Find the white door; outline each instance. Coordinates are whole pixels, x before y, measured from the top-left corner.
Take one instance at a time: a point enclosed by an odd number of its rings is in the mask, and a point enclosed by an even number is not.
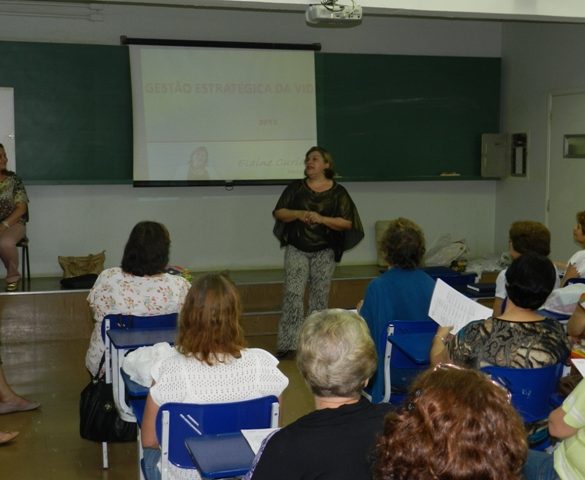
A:
[[[566,262],[573,253],[580,248],[572,239],[572,228],[575,224],[575,213],[585,210],[585,158],[568,158],[564,153],[564,135],[572,135],[585,134],[585,92],[572,93],[553,95],[551,100],[548,189],[548,202],[547,223],[550,230],[552,239],[551,251],[551,259],[558,261]]]
[[[7,169],[10,170],[15,171],[15,144],[14,111],[14,89],[10,87],[0,87],[0,142],[5,148],[8,159]]]

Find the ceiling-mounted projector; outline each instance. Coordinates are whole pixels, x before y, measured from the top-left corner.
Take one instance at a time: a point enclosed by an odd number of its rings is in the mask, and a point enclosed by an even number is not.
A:
[[[362,17],[362,7],[354,3],[351,5],[339,5],[336,0],[331,1],[326,1],[320,4],[315,4],[309,5],[306,11],[306,21],[310,24],[325,24],[351,26],[361,23]]]

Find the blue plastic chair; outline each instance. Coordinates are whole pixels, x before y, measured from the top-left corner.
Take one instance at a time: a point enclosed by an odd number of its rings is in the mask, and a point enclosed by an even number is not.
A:
[[[130,422],[136,421],[136,412],[143,413],[144,406],[144,402],[139,399],[136,404],[128,405],[126,402],[126,390],[121,371],[113,372],[112,361],[111,344],[106,331],[113,329],[152,328],[171,327],[176,328],[178,316],[178,312],[156,316],[139,316],[119,314],[114,314],[106,315],[102,321],[101,330],[102,338],[106,347],[104,364],[106,376],[106,382],[114,384],[114,399],[122,420]],[[107,443],[103,441],[102,446],[102,465],[104,469],[109,468],[109,460],[108,456]],[[141,407],[137,409],[137,405]]]
[[[376,344],[376,351],[385,353],[378,358],[378,367],[371,381],[363,391],[363,395],[373,403],[388,402],[395,404],[401,403],[412,380],[420,373],[428,367],[429,363],[424,364],[416,363],[399,349],[394,347],[388,340],[389,336],[398,335],[424,333],[435,333],[438,327],[437,323],[431,320],[389,320],[381,331],[380,338],[374,340]]]
[[[567,285],[576,284],[585,284],[585,278],[572,278],[567,281]]]
[[[492,379],[507,388],[511,395],[511,402],[526,423],[533,423],[547,418],[553,409],[553,405],[551,401],[556,390],[563,371],[563,364],[559,364],[538,368],[515,368],[492,366],[480,368],[483,372],[487,373]],[[528,438],[532,448],[537,449],[545,448],[550,443],[548,433],[537,438]]]
[[[156,430],[161,448],[161,476],[162,480],[166,478],[169,462],[177,467],[187,469],[197,469],[185,444],[186,438],[213,435],[220,439],[221,434],[236,433],[243,429],[252,429],[278,427],[279,409],[278,399],[273,395],[261,398],[239,402],[215,404],[166,403],[160,406],[156,421]],[[216,472],[200,472],[206,478],[220,478],[237,476],[246,474],[248,469],[236,471],[226,469]],[[221,463],[226,464],[225,452],[218,448],[216,454]]]

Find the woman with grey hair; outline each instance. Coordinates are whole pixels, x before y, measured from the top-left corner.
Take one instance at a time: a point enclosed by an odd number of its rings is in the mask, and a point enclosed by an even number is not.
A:
[[[251,475],[252,480],[312,480],[365,480],[371,478],[372,453],[377,435],[382,432],[384,415],[392,408],[387,404],[372,405],[359,394],[376,368],[376,351],[365,321],[356,313],[339,309],[330,309],[313,313],[306,320],[300,333],[297,351],[297,367],[314,395],[316,410],[280,430],[270,438]]]

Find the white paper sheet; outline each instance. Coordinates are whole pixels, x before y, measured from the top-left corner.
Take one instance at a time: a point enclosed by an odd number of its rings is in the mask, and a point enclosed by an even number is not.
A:
[[[440,279],[437,279],[430,305],[429,312],[429,316],[441,326],[453,326],[451,333],[456,334],[459,330],[472,321],[488,318],[492,315],[492,310],[469,298],[456,290]]]
[[[585,359],[571,359],[572,362],[582,376],[585,377]]]
[[[265,429],[246,429],[241,430],[241,432],[247,441],[250,447],[256,456],[259,450],[263,440],[271,433],[279,429],[277,428],[267,428]]]

